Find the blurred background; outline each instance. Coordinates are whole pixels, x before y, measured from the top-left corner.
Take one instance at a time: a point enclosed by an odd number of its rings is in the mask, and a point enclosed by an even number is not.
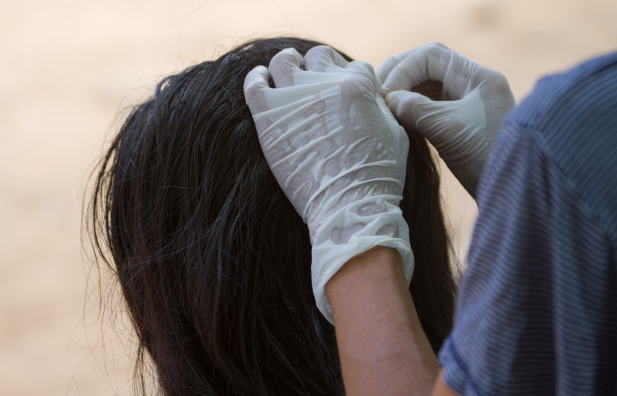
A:
[[[129,395],[131,388],[131,358],[134,344],[116,300],[106,298],[117,291],[104,278],[101,289],[88,250],[83,250],[79,220],[90,173],[121,120],[116,115],[151,94],[159,78],[206,59],[213,59],[238,44],[255,37],[290,35],[321,40],[376,66],[391,55],[430,41],[440,41],[486,66],[505,73],[518,100],[531,90],[537,78],[547,73],[562,70],[591,56],[617,49],[617,4],[616,0],[436,0],[426,1],[366,0],[258,0],[98,1],[40,0],[16,2],[0,0],[0,395]],[[444,200],[457,252],[463,261],[476,208],[474,202],[445,170]],[[98,307],[101,294],[109,308],[104,315]]]

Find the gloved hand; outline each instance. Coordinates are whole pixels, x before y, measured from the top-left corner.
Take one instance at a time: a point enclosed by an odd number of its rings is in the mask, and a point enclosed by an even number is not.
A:
[[[413,257],[409,243],[409,230],[398,205],[402,198],[409,143],[405,130],[398,124],[379,93],[381,86],[371,66],[363,62],[348,62],[330,47],[320,46],[309,50],[304,58],[294,49],[283,50],[272,59],[269,68],[258,66],[247,75],[244,85],[245,98],[252,113],[263,152],[279,184],[297,211],[308,225],[312,246],[312,283],[317,306],[329,321],[333,322],[324,292],[326,283],[349,259],[378,245],[396,248],[401,255],[406,277],[409,282],[413,269]],[[268,82],[270,74],[277,88],[270,88]]]
[[[382,82],[386,102],[396,117],[403,126],[417,131],[427,138],[436,149],[457,178],[470,194],[475,197],[476,187],[493,140],[506,113],[516,104],[506,79],[502,74],[482,66],[440,44],[432,43],[394,56],[388,59],[377,70],[377,74]],[[431,99],[419,93],[410,91],[417,88],[420,84],[431,80],[443,83],[441,98]]]

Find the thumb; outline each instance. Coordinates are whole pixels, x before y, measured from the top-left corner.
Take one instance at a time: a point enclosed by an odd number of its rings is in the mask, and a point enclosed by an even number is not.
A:
[[[386,94],[385,99],[386,103],[400,124],[408,129],[415,130],[424,134],[419,127],[420,122],[432,113],[432,107],[434,107],[435,102],[425,96],[415,92],[399,90]]]

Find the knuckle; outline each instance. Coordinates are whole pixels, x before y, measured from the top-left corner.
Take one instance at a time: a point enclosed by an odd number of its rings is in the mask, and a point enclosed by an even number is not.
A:
[[[374,75],[375,73],[373,66],[369,63],[365,61],[354,61],[350,63],[350,64],[354,65],[357,69],[364,70],[366,71],[369,76]]]
[[[495,79],[499,84],[508,85],[508,82],[506,76],[502,73],[498,71],[494,71],[495,75]]]
[[[320,45],[312,48],[308,50],[305,56],[306,59],[313,59],[311,60],[317,59],[322,60],[325,58],[332,57],[334,51],[331,47],[324,45]]]
[[[431,55],[435,56],[444,52],[444,50],[450,52],[450,50],[439,45],[433,44],[429,44],[431,45],[427,45],[426,50],[427,53]]]
[[[504,74],[498,71],[493,70],[489,68],[491,75],[491,85],[493,89],[501,91],[501,90],[510,89],[508,81]]]
[[[432,47],[436,47],[444,49],[448,49],[448,47],[441,42],[437,41],[433,41],[426,44],[426,46]]]
[[[347,76],[346,80],[351,84],[355,85],[359,88],[369,89],[376,92],[380,89],[381,85],[376,75],[372,65],[370,63],[363,61],[354,61],[349,64],[347,70],[351,71]]]
[[[372,80],[366,76],[359,73],[349,73],[342,82],[342,86],[348,94],[354,95],[362,95],[375,90],[374,84]]]
[[[306,66],[314,71],[322,71],[333,65],[336,66],[341,66],[347,63],[341,55],[332,48],[328,46],[321,45],[311,48],[307,53],[305,57]]]
[[[272,59],[270,63],[270,69],[275,68],[275,69],[279,68],[283,68],[290,64],[298,64],[301,58],[300,54],[296,50],[292,48],[286,48],[275,55]]]
[[[247,97],[249,96],[253,96],[261,92],[263,83],[263,80],[255,73],[248,75],[244,82],[243,89]]]
[[[245,95],[248,101],[260,94],[260,86],[256,82],[252,82],[244,86]]]

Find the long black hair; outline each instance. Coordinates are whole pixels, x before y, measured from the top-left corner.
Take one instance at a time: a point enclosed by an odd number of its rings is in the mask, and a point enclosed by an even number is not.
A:
[[[95,250],[120,284],[139,343],[136,377],[137,393],[147,393],[143,365],[146,353],[155,365],[160,391],[166,395],[344,395],[333,326],[322,317],[314,302],[310,277],[311,249],[307,227],[278,186],[261,151],[253,121],[243,95],[243,78],[255,65],[266,64],[283,48],[295,47],[301,54],[320,43],[292,38],[255,40],[232,50],[216,60],[195,65],[158,83],[154,96],[133,109],[99,165],[88,215]],[[416,262],[410,289],[424,330],[435,352],[451,329],[455,286],[449,263],[449,246],[440,204],[438,173],[425,140],[409,130],[410,148],[406,183],[401,207],[410,228],[410,239]]]

